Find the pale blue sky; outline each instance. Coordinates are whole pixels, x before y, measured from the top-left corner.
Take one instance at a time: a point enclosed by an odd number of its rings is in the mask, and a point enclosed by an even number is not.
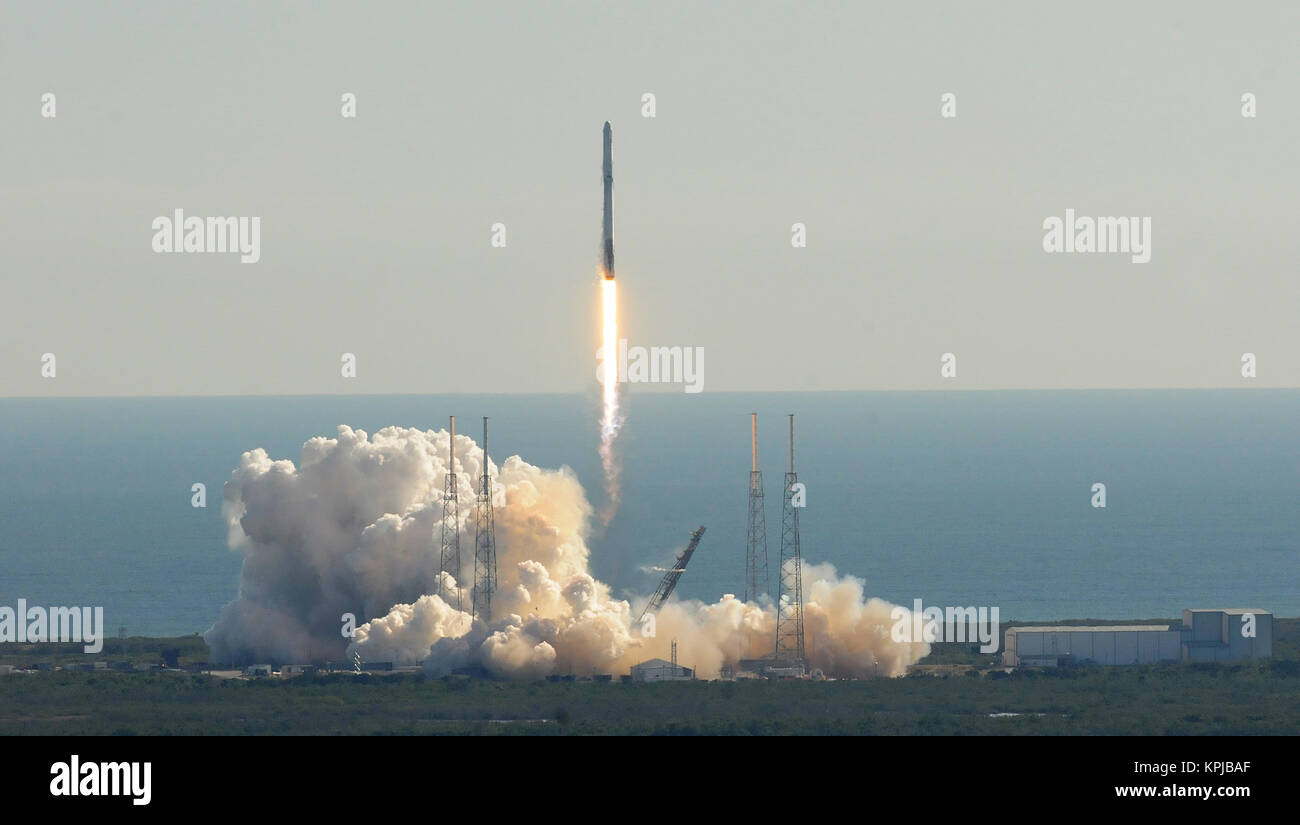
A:
[[[1300,146],[1300,8],[1294,4],[1126,3],[746,3],[352,4],[7,3],[0,32],[0,395],[517,392],[590,390],[595,372],[601,123],[614,123],[615,231],[624,331],[633,344],[704,346],[706,391],[744,390],[1225,386],[1300,386],[1296,146]],[[150,222],[180,206],[189,214],[261,216],[262,261],[242,266],[235,255],[154,255]],[[1135,266],[1126,255],[1046,255],[1041,221],[1070,207],[1084,215],[1144,215],[1153,218],[1152,262]],[[1240,354],[1260,357],[1256,382],[1239,378]],[[941,353],[958,354],[958,379],[939,379]],[[339,377],[340,353],[357,353],[359,378]],[[339,117],[342,92],[358,94],[358,118]],[[808,224],[808,248],[790,247],[790,224]],[[958,118],[939,117],[942,93],[957,94]],[[1242,119],[1240,95],[1255,92],[1260,116]],[[39,377],[43,352],[57,354],[58,378]],[[490,247],[490,225],[507,224],[508,248]],[[57,119],[40,117],[42,93],[57,94]],[[642,93],[657,94],[657,118],[640,117]]]

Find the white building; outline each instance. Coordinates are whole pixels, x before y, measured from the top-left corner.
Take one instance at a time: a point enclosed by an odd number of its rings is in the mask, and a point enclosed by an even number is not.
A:
[[[689,680],[695,677],[692,669],[676,665],[664,659],[654,658],[630,667],[630,674],[632,681],[646,682],[650,681]]]
[[[1006,666],[1055,666],[1065,661],[1111,665],[1120,665],[1180,660],[1182,655],[1182,632],[1167,625],[1122,625],[1118,626],[1048,626],[1011,628],[1006,632],[1003,661]]]
[[[1144,664],[1165,661],[1226,661],[1268,657],[1272,655],[1272,614],[1263,609],[1196,609],[1184,611],[1182,625],[1042,626],[1010,628],[1006,631],[1003,658],[1005,666],[1055,666],[1068,663],[1112,665]]]
[[[1271,613],[1260,609],[1235,608],[1231,609],[1190,609],[1183,612],[1184,637],[1183,642],[1183,660],[1195,662],[1204,661],[1226,661],[1272,657],[1273,617]]]

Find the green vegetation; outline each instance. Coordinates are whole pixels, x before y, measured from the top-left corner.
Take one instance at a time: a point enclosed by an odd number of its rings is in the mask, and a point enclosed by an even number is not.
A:
[[[196,635],[168,638],[137,637],[104,639],[102,652],[95,654],[85,654],[83,644],[49,642],[20,644],[16,643],[0,644],[0,665],[12,665],[19,668],[26,668],[38,663],[66,666],[78,665],[96,661],[113,663],[128,662],[137,667],[164,663],[164,651],[173,650],[178,653],[180,665],[208,660],[209,648],[200,635]]]
[[[969,674],[852,681],[757,681],[636,684],[577,682],[512,683],[461,678],[426,679],[422,674],[366,675],[328,674],[282,679],[227,679],[184,671],[116,672],[58,671],[0,676],[0,734],[792,734],[1300,734],[1300,619],[1276,619],[1275,658],[1255,663],[1063,668],[1012,672],[970,670]],[[182,648],[181,664],[206,658],[206,648],[191,638],[121,641],[138,647],[102,657],[136,655],[155,662],[163,649]],[[0,663],[32,663],[34,653],[0,646]],[[963,654],[958,644],[936,652],[936,657]],[[38,654],[58,658],[62,651]]]

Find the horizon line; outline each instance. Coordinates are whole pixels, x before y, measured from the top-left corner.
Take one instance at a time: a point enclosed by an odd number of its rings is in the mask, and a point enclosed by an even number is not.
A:
[[[590,391],[497,392],[489,391],[465,392],[375,392],[325,393],[225,393],[199,394],[188,393],[170,394],[152,393],[130,394],[54,395],[0,395],[0,401],[170,399],[292,398],[365,398],[388,397],[413,398],[458,396],[555,397],[586,396]],[[1270,386],[1248,387],[1227,385],[1203,387],[1131,387],[1117,386],[1045,388],[1022,387],[972,388],[925,388],[758,390],[723,390],[706,393],[712,395],[799,395],[868,393],[885,394],[960,393],[1072,393],[1095,392],[1188,392],[1246,391],[1253,392],[1300,390],[1300,386]],[[649,396],[679,396],[683,393],[666,390],[650,390],[638,394]]]

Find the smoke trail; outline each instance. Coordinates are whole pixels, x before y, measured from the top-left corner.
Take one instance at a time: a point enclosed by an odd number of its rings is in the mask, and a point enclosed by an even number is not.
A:
[[[771,652],[776,614],[772,604],[743,603],[729,595],[716,602],[669,602],[657,615],[657,635],[642,639],[631,605],[589,574],[586,540],[594,512],[571,470],[544,470],[511,456],[494,473],[506,489],[505,505],[495,510],[500,584],[491,625],[473,620],[437,595],[443,478],[448,457],[448,432],[388,427],[373,435],[341,425],[335,438],[314,437],[304,445],[299,462],[272,460],[262,448],[245,453],[224,490],[231,547],[244,555],[239,594],[205,635],[215,661],[340,661],[359,651],[364,660],[422,665],[432,675],[469,665],[509,679],[535,679],[554,673],[625,673],[632,664],[654,657],[668,658],[671,639],[677,639],[680,660],[706,678],[716,677],[724,666]],[[837,676],[896,676],[930,651],[925,643],[900,644],[890,640],[891,604],[864,596],[863,582],[822,566],[804,572],[808,656],[813,666]],[[462,462],[461,525],[471,525],[469,480],[481,472],[482,454],[468,437],[457,435],[456,451]],[[341,615],[351,612],[360,624],[352,641],[341,636]],[[443,593],[469,580],[470,564],[443,580]]]
[[[621,457],[616,449],[615,443],[623,421],[623,415],[619,402],[618,365],[619,342],[618,337],[616,281],[602,277],[602,346],[604,373],[602,377],[602,411],[600,423],[600,444],[598,450],[601,459],[605,482],[606,502],[599,514],[602,523],[608,526],[619,505],[620,495]]]

